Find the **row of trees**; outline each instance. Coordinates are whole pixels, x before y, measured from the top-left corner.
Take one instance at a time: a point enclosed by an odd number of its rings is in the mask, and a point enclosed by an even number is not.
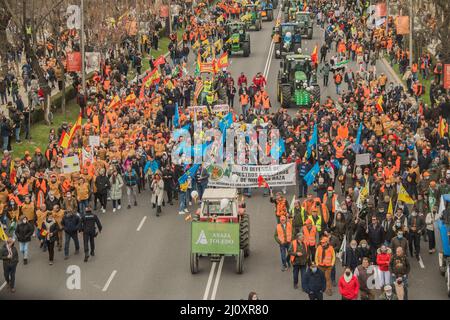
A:
[[[48,116],[51,90],[45,77],[45,73],[41,65],[40,51],[44,50],[47,57],[51,55],[55,59],[60,68],[64,71],[65,53],[64,48],[66,44],[62,42],[62,35],[68,32],[66,9],[75,1],[63,0],[0,0],[0,55],[1,61],[0,74],[2,78],[8,73],[8,51],[13,51],[18,48],[22,48],[32,67],[34,73],[38,79],[39,85],[45,93],[44,107],[45,121],[49,122]],[[149,30],[153,28],[160,5],[168,2],[159,0],[84,0],[85,45],[90,50],[99,52],[104,56],[109,49],[118,47],[124,38],[128,36],[125,24],[132,19]],[[54,49],[51,53],[46,50],[46,45],[50,38]],[[75,46],[79,48],[79,32],[75,39]],[[63,98],[62,105],[64,111],[65,103]]]

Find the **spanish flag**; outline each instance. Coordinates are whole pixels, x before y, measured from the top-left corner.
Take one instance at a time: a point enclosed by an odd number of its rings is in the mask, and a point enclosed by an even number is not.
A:
[[[400,188],[398,194],[398,200],[401,201],[402,201],[407,204],[414,204],[415,202],[410,196],[406,190],[401,183]]]
[[[229,66],[228,58],[228,53],[226,52],[224,52],[219,58],[217,61],[217,69],[221,69]]]
[[[381,113],[384,113],[384,110],[382,106],[384,101],[383,102],[383,97],[384,96],[380,95],[377,101],[376,106],[377,111]]]
[[[120,99],[118,95],[115,95],[113,99],[111,101],[108,107],[108,109],[112,109],[116,108],[119,104],[120,103]]]
[[[438,128],[438,133],[440,137],[440,138],[444,138],[445,135],[448,134],[448,124],[446,120],[441,115],[440,118]]]
[[[259,187],[269,188],[269,184],[267,182],[263,177],[264,176],[259,175],[257,179],[258,184],[258,188]]]
[[[77,130],[81,129],[82,121],[82,116],[81,111],[75,123],[72,127],[69,133],[63,132],[63,133],[60,139],[58,146],[62,147],[63,149],[67,149],[69,146],[71,142],[77,131]]]
[[[155,83],[159,83],[161,76],[157,68],[153,69],[143,80],[144,85],[148,88],[151,85]]]
[[[136,99],[136,94],[135,96],[134,92],[132,92],[126,97],[125,102],[130,104],[134,103]]]
[[[317,64],[318,58],[318,47],[316,43],[316,47],[315,45],[313,52],[311,54],[311,61],[315,64]]]
[[[209,46],[210,44],[208,39],[205,39],[205,40],[201,42],[202,46]]]

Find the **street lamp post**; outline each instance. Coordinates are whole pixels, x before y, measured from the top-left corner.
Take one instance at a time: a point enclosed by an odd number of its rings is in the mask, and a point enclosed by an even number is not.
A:
[[[86,96],[86,85],[85,64],[85,44],[84,23],[84,0],[81,0],[81,14],[80,12],[81,18],[81,32],[80,36],[81,48],[81,57],[82,71],[81,69],[82,77],[82,87],[83,95]]]

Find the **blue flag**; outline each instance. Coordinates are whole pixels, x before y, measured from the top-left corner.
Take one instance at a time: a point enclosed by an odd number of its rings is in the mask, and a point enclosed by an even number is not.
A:
[[[271,157],[276,160],[278,160],[285,151],[285,142],[282,137],[280,139],[276,145],[272,146],[271,150],[270,151]]]
[[[145,165],[144,169],[144,173],[146,173],[149,169],[151,170],[153,174],[159,169],[159,164],[157,160],[148,160]]]
[[[191,124],[189,122],[188,124],[179,129],[175,130],[174,129],[173,137],[175,140],[179,138],[183,132],[183,130],[189,131],[190,129]]]
[[[356,145],[360,145],[361,143],[360,144],[361,140],[361,136],[363,127],[363,123],[361,122],[358,129],[357,134],[356,140],[355,143]]]
[[[314,166],[311,169],[304,177],[304,179],[308,186],[310,186],[315,180],[315,178],[317,174],[320,170],[320,167],[318,162],[316,162]]]
[[[180,189],[185,190],[187,189],[188,179],[189,178],[193,178],[200,166],[200,164],[195,164],[189,168],[178,180],[180,187]]]
[[[337,171],[338,170],[342,167],[341,166],[339,162],[339,160],[335,159],[334,159],[332,163]]]
[[[179,111],[178,104],[176,101],[175,108],[175,113],[173,119],[173,123],[175,128],[178,128],[180,126],[179,119],[180,121],[179,116]]]
[[[312,153],[312,148],[317,145],[318,141],[318,135],[317,124],[315,124],[314,127],[312,136],[310,140],[308,141],[307,146],[306,158],[307,158],[308,160]]]
[[[228,129],[233,123],[233,119],[232,114],[230,111],[227,115],[220,120],[219,125],[220,130],[225,134],[226,129]]]

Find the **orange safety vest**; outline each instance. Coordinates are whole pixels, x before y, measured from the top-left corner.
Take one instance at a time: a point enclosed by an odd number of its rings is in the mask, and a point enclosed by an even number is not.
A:
[[[29,189],[28,182],[23,185],[20,182],[17,186],[18,191],[19,195],[25,196],[26,195],[29,193]]]
[[[270,99],[268,95],[266,94],[262,96],[262,100],[263,108],[265,109],[269,109],[270,107]]]
[[[337,131],[338,137],[339,137],[343,139],[347,139],[348,138],[348,134],[349,132],[348,127],[344,126],[339,126],[338,129],[338,133]]]
[[[318,247],[316,253],[317,261],[317,265],[320,266],[325,267],[329,267],[333,265],[334,251],[333,247],[330,244],[327,249],[323,253],[323,247],[321,246]]]
[[[242,105],[247,105],[249,102],[249,96],[246,94],[242,94],[240,97],[241,106]]]
[[[279,240],[281,244],[290,243],[292,239],[292,225],[290,222],[286,222],[286,229],[284,230],[281,224],[281,223],[277,225],[277,235]]]
[[[316,240],[317,230],[315,226],[313,224],[311,230],[308,230],[307,225],[303,226],[302,230],[304,237],[304,243],[309,246],[316,246]]]
[[[293,249],[293,253],[297,253],[298,244],[298,240],[294,240],[292,243],[293,248],[291,249]],[[290,257],[291,263],[293,264],[295,260],[296,256],[294,255]],[[308,247],[307,245],[304,241],[303,244],[305,246],[305,250],[306,252]]]
[[[413,63],[411,68],[411,72],[414,73],[416,73],[418,71],[418,67],[417,63]]]
[[[331,202],[332,200],[332,211],[334,214],[335,210],[335,204],[337,196],[336,194],[333,194],[332,198]],[[326,192],[323,198],[323,204],[327,205],[326,204],[328,199],[328,195]]]

